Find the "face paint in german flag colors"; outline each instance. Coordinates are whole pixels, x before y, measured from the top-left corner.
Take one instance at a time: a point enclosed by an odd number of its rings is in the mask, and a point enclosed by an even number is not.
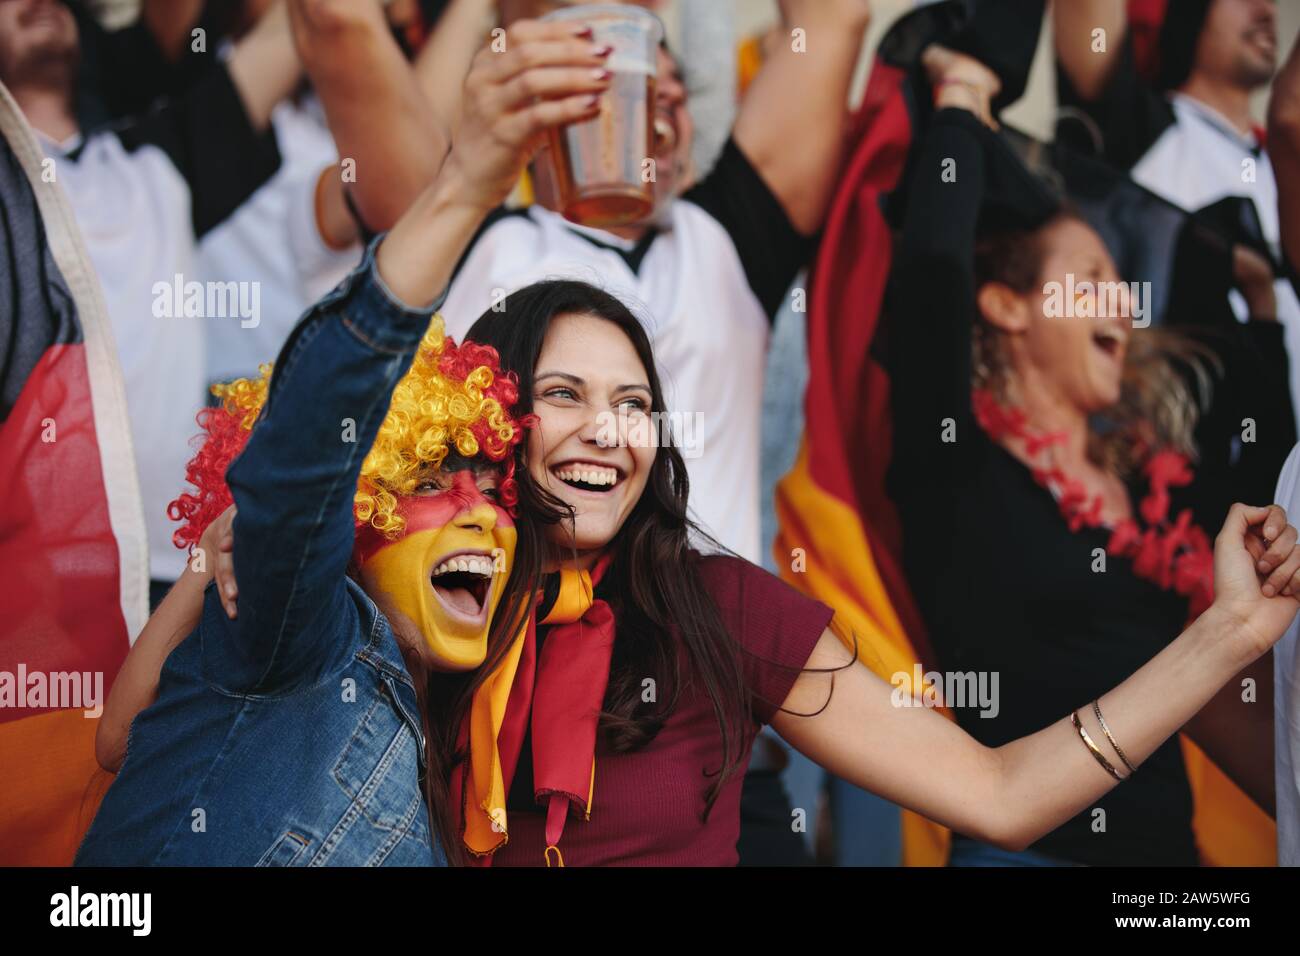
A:
[[[461,672],[478,667],[485,659],[491,622],[512,567],[517,535],[511,515],[479,489],[474,468],[438,472],[435,477],[442,488],[400,498],[397,511],[407,522],[402,537],[391,540],[368,526],[359,529],[354,556],[366,591],[376,598],[390,618],[401,616],[420,631],[432,656],[432,664],[439,670]],[[394,628],[404,624],[394,619]]]

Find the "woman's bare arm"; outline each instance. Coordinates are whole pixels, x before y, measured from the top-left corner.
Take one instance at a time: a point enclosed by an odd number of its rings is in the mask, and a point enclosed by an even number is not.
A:
[[[415,74],[392,36],[379,0],[288,0],[294,43],[324,111],[343,166],[328,168],[318,182],[318,225],[327,244],[340,249],[359,238],[360,230],[347,207],[344,183],[366,228],[378,233],[390,229],[439,172],[449,149],[449,133],[436,121],[432,108],[417,84]],[[478,48],[477,43],[466,53],[466,62]]]
[[[1041,731],[994,749],[980,744],[951,721],[925,707],[894,705],[894,689],[858,662],[834,674],[805,672],[796,683],[772,726],[796,748],[838,776],[972,837],[1014,850],[1023,849],[1076,815],[1117,784],[1081,742],[1068,715]],[[1235,506],[1216,542],[1216,601],[1209,611],[1130,678],[1099,699],[1099,705],[1114,736],[1136,767],[1197,714],[1225,683],[1268,650],[1289,625],[1298,606],[1300,555],[1291,532],[1285,554],[1266,552],[1262,541],[1277,542],[1287,527],[1281,509]],[[807,664],[810,669],[842,665],[847,653],[834,634],[827,630]],[[1079,712],[1084,727],[1122,773],[1123,766],[1088,707]],[[1260,559],[1273,569],[1268,575],[1255,573]],[[795,716],[816,711],[825,706],[815,717]],[[1290,585],[1292,594],[1277,594]]]
[[[496,10],[496,0],[452,0],[443,12],[433,32],[415,60],[414,67],[416,82],[426,98],[441,128],[453,132],[459,122],[464,84],[474,56],[486,38]]]

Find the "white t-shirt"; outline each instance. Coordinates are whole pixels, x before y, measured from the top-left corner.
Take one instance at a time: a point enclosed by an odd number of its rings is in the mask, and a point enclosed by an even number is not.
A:
[[[272,114],[272,124],[283,160],[279,171],[230,217],[207,234],[199,244],[195,268],[201,279],[222,282],[255,279],[259,284],[257,322],[238,316],[205,324],[207,353],[206,383],[255,375],[259,364],[274,361],[286,337],[305,310],[337,285],[360,260],[360,243],[343,250],[330,249],[321,238],[315,214],[316,185],[324,167],[337,163],[337,151],[318,100],[310,93],[299,102],[282,102]]]
[[[1284,636],[1274,647],[1274,709],[1276,812],[1279,866],[1300,866],[1300,653],[1300,619],[1293,622]],[[1291,453],[1282,470],[1275,497],[1276,502],[1287,510],[1289,516],[1300,515],[1300,444]]]
[[[1132,169],[1132,179],[1147,189],[1188,212],[1200,211],[1229,196],[1249,197],[1256,210],[1263,235],[1275,258],[1281,259],[1281,237],[1277,185],[1271,161],[1253,134],[1243,136],[1216,110],[1188,96],[1174,93],[1169,100],[1174,119]],[[1289,280],[1277,281],[1278,317],[1285,327],[1288,354],[1292,356],[1291,387],[1294,405],[1300,409],[1300,300]],[[1240,320],[1248,317],[1244,298],[1234,290],[1231,301]]]
[[[122,369],[149,543],[151,578],[174,581],[184,568],[185,554],[171,543],[176,524],[166,517],[166,506],[184,490],[185,466],[192,454],[190,440],[199,432],[194,416],[205,400],[205,322],[222,320],[185,314],[185,283],[197,280],[194,257],[196,239],[223,219],[274,172],[279,160],[273,138],[253,132],[225,68],[218,66],[190,91],[148,114],[60,145],[42,137],[42,148],[52,161],[55,178],[67,194],[103,291]]]
[[[808,242],[797,234],[773,194],[735,144],[729,141],[711,174],[670,207],[663,225],[636,243],[602,231],[580,227],[541,207],[496,215],[479,234],[454,277],[443,311],[449,333],[462,339],[476,320],[504,295],[543,279],[565,278],[586,281],[619,297],[644,324],[652,343],[676,438],[688,465],[691,516],[720,543],[750,561],[760,563],[760,434],[764,371],[770,322],[808,252]]]

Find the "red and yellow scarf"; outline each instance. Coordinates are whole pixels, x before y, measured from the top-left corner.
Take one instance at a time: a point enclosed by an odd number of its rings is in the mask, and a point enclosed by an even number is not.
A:
[[[531,726],[535,798],[547,806],[545,863],[564,865],[558,845],[570,812],[590,818],[594,788],[596,730],[609,677],[615,630],[613,612],[605,601],[594,598],[594,590],[610,561],[604,557],[591,572],[573,569],[560,570],[558,598],[540,623],[551,628],[538,654],[535,616],[531,616],[516,637],[504,659],[475,693],[468,720],[462,728],[462,746],[468,737],[469,759],[452,777],[452,801],[460,812],[459,828],[465,846],[475,864],[489,865],[492,853],[508,841],[507,798],[527,730]]]

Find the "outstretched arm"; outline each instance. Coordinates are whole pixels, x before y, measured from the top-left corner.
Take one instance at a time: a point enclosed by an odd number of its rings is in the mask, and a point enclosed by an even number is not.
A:
[[[994,749],[978,743],[952,722],[924,707],[894,707],[893,689],[858,662],[834,674],[803,672],[783,705],[785,711],[817,712],[833,685],[829,703],[814,717],[779,712],[772,724],[793,746],[833,773],[963,833],[1009,849],[1021,850],[1072,818],[1117,783],[1086,748],[1068,716],[1041,731]],[[1300,553],[1280,507],[1252,508],[1236,504],[1215,543],[1216,600],[1212,608],[1134,675],[1098,700],[1107,724],[1129,761],[1138,766],[1203,707],[1225,683],[1268,650],[1288,627],[1298,608]],[[828,630],[810,657],[808,669],[842,666],[847,651]],[[1078,711],[1085,730],[1121,774],[1124,766],[1088,707]],[[1267,541],[1282,544],[1267,551],[1271,575],[1256,575],[1255,562],[1265,557]]]
[[[837,184],[845,147],[844,134],[850,85],[870,18],[869,0],[781,0],[781,12],[791,34],[764,65],[745,96],[733,132],[734,140],[781,203],[794,226],[807,236],[819,230]]]

